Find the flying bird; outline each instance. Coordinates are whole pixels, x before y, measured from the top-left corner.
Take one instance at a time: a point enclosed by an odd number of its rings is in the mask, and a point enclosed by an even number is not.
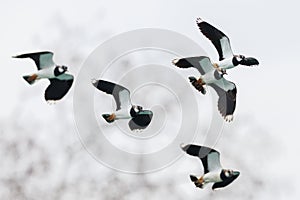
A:
[[[233,114],[235,110],[236,104],[236,96],[237,92],[236,85],[232,82],[229,81],[224,78],[223,74],[216,69],[215,68],[208,57],[204,56],[197,57],[192,57],[179,59],[175,59],[172,61],[174,65],[180,68],[187,68],[194,67],[199,71],[201,75],[199,79],[197,79],[194,77],[189,77],[190,81],[195,88],[203,94],[207,93],[203,85],[208,85],[212,87],[217,93],[219,97],[218,102],[218,110],[225,120],[229,122],[233,120]]]
[[[226,74],[226,69],[230,69],[235,67],[239,65],[251,66],[259,64],[258,60],[252,57],[246,57],[242,55],[234,55],[232,50],[231,47],[229,38],[221,31],[216,28],[208,23],[204,21],[200,18],[199,17],[196,21],[199,28],[203,35],[205,36],[212,42],[216,49],[219,55],[219,61],[215,62],[214,65],[218,70],[225,74]]]
[[[116,120],[123,119],[130,119],[129,124],[128,122],[129,127],[132,131],[137,130],[145,129],[150,123],[153,115],[153,112],[150,110],[145,110],[140,106],[136,105],[132,105],[130,95],[130,91],[126,88],[122,86],[108,81],[102,80],[97,80],[93,79],[92,84],[99,90],[108,94],[114,95],[113,96],[116,103],[116,112],[109,114],[102,114],[102,116],[108,123],[112,123]]]
[[[205,185],[209,183],[213,183],[212,188],[213,190],[224,187],[228,185],[234,181],[240,174],[240,172],[231,170],[232,169],[223,169],[220,162],[220,154],[217,150],[209,148],[209,147],[194,145],[195,144],[189,144],[187,145],[181,144],[181,149],[191,156],[195,156],[199,157],[202,163],[204,170],[204,175],[203,175],[198,178],[198,177],[194,175],[190,175],[190,180],[194,183],[196,187],[198,187],[202,189]]]
[[[46,88],[44,96],[46,101],[56,101],[61,99],[64,97],[71,87],[74,79],[73,75],[67,73],[65,72],[69,69],[65,66],[60,66],[55,64],[53,60],[53,53],[48,51],[42,51],[44,52],[39,52],[23,54],[12,57],[15,58],[28,58],[32,59],[35,63],[37,67],[38,71],[29,75],[23,76],[24,80],[28,82],[31,85],[38,80],[43,79],[47,79],[50,81],[50,85]]]

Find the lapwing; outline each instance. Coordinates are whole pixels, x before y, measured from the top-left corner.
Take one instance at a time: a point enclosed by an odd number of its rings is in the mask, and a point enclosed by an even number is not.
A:
[[[145,129],[150,123],[153,116],[153,112],[150,110],[143,110],[143,107],[142,107],[138,105],[132,105],[130,95],[130,91],[126,88],[120,85],[108,81],[102,80],[98,80],[94,79],[93,78],[92,83],[96,88],[105,93],[113,95],[114,99],[116,103],[116,112],[109,114],[102,114],[102,116],[108,123],[112,123],[116,120],[123,119],[130,119],[129,124],[128,122],[129,127],[132,131]]]
[[[207,93],[203,85],[208,85],[212,87],[217,93],[219,97],[218,102],[218,109],[221,115],[224,117],[225,121],[229,122],[233,120],[233,114],[235,110],[236,104],[236,97],[237,91],[236,86],[233,82],[227,81],[224,77],[222,73],[215,69],[209,58],[205,56],[201,56],[197,57],[192,57],[179,59],[175,59],[172,61],[174,65],[180,68],[185,68],[194,67],[199,71],[201,75],[199,79],[197,79],[194,77],[189,77],[191,84],[199,91],[203,94]]]
[[[73,75],[66,73],[69,67],[56,65],[53,60],[53,53],[48,51],[43,51],[41,52],[29,53],[13,56],[13,58],[31,58],[35,63],[37,67],[38,71],[29,75],[23,76],[24,80],[28,82],[30,85],[41,79],[49,79],[50,85],[46,88],[44,96],[46,101],[50,102],[59,100],[64,97],[71,87],[74,79]]]
[[[259,65],[259,64],[258,60],[252,57],[246,57],[242,55],[237,55],[233,54],[231,47],[229,38],[221,31],[216,28],[208,23],[204,21],[200,18],[199,17],[196,21],[198,26],[200,30],[203,34],[205,36],[212,42],[216,49],[219,55],[219,61],[215,62],[214,61],[214,66],[220,71],[225,74],[226,74],[226,69],[230,69],[240,65],[250,66]]]
[[[212,188],[214,190],[216,189],[225,187],[234,181],[240,174],[240,172],[229,169],[226,169],[222,168],[220,161],[220,154],[217,150],[209,148],[209,147],[194,145],[195,144],[189,144],[187,145],[181,144],[181,147],[183,151],[192,156],[197,156],[201,160],[204,170],[204,175],[198,177],[194,175],[190,175],[190,180],[194,183],[196,187],[198,187],[202,189],[205,185],[209,183],[213,183]]]

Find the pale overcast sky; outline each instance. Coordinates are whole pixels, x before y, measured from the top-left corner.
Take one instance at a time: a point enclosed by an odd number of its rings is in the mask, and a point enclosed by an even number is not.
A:
[[[278,170],[271,169],[280,173],[284,172],[290,177],[282,181],[283,188],[286,180],[298,184],[294,179],[300,179],[298,153],[300,151],[298,129],[300,105],[299,90],[297,82],[300,73],[299,58],[300,47],[298,40],[300,33],[299,21],[300,17],[299,10],[300,4],[297,0],[276,1],[244,0],[246,1],[233,0],[220,1],[216,0],[191,0],[187,1],[161,0],[144,1],[136,0],[123,1],[119,0],[101,1],[47,1],[43,2],[38,0],[18,1],[3,1],[0,10],[1,35],[0,40],[0,65],[2,69],[2,74],[0,88],[1,92],[0,119],[13,122],[15,120],[10,117],[15,108],[22,104],[24,94],[37,90],[41,93],[40,98],[43,98],[42,91],[46,84],[42,83],[35,87],[28,86],[21,76],[36,70],[32,62],[23,60],[15,60],[10,57],[16,54],[41,50],[64,51],[64,55],[71,53],[76,49],[82,53],[78,66],[73,66],[73,74],[79,73],[80,66],[92,51],[103,42],[115,35],[140,28],[158,28],[172,30],[184,35],[199,43],[211,58],[217,59],[216,51],[209,41],[199,32],[195,22],[196,18],[200,17],[217,27],[230,37],[231,43],[234,52],[255,57],[260,61],[260,66],[252,68],[242,67],[229,71],[229,77],[238,85],[238,106],[235,115],[236,119],[243,116],[249,117],[270,133],[270,137],[274,138],[282,144],[281,148],[285,155],[277,160]],[[51,45],[52,41],[56,41],[64,32],[57,31],[57,27],[63,27],[67,27],[65,35],[70,35],[67,45],[62,43],[60,48]],[[65,63],[64,57],[56,54],[54,58],[57,63]],[[253,137],[259,137],[259,133],[253,133]],[[45,105],[44,101],[34,101]],[[31,109],[35,110],[34,103]]]

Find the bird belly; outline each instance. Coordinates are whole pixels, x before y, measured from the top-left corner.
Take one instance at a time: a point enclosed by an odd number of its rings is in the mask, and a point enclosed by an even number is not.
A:
[[[129,111],[126,109],[121,109],[115,112],[116,118],[114,119],[130,119],[131,117]]]
[[[205,84],[211,84],[215,82],[216,81],[217,81],[216,77],[215,76],[215,71],[217,70],[213,70],[205,74],[200,77]]]
[[[54,71],[54,67],[48,67],[50,68],[45,68],[38,71],[36,74],[37,75],[39,79],[44,78],[55,78]]]
[[[230,69],[235,67],[232,62],[232,58],[229,58],[225,59],[221,61],[216,62],[216,64],[217,64],[219,68],[224,69]]]
[[[215,182],[213,183],[217,182],[221,182],[222,180],[220,176],[220,172],[214,171],[215,172],[210,172],[206,174],[203,176],[204,182],[208,183],[211,182]]]

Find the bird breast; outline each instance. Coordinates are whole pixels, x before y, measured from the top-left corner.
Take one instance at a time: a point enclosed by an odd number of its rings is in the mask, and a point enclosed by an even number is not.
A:
[[[38,76],[38,78],[55,78],[54,71],[54,67],[47,67],[49,68],[45,68],[40,70],[36,73]]]
[[[209,172],[203,176],[204,181],[207,182],[221,182],[222,180],[220,176],[220,173],[222,172],[216,171],[211,171],[213,172]]]
[[[123,108],[115,112],[116,118],[117,119],[130,119],[131,117],[130,112],[130,108]]]
[[[218,72],[217,70],[211,70],[211,71],[205,74],[200,77],[204,83],[209,84],[211,84],[217,81],[218,80],[216,76],[215,77],[215,73],[219,73]]]
[[[216,64],[220,67],[218,68],[225,69],[230,69],[236,66],[233,65],[232,59],[234,58],[227,58],[221,61],[217,61]]]

